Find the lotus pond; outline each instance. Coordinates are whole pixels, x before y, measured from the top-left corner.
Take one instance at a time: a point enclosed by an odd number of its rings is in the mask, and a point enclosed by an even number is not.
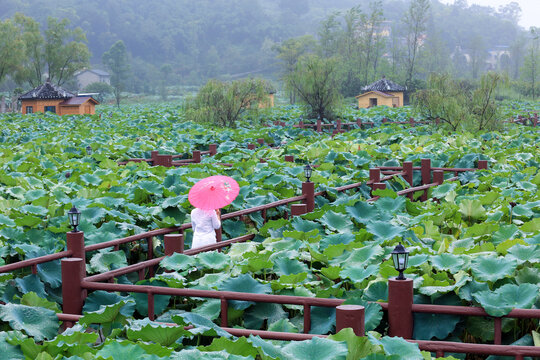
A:
[[[248,208],[300,194],[304,160],[320,165],[311,176],[318,191],[326,189],[326,195],[317,197],[315,212],[285,220],[286,206],[268,212],[266,224],[259,213],[222,222],[224,239],[251,233],[257,234],[252,242],[235,244],[223,252],[208,252],[193,256],[176,254],[163,260],[155,278],[141,282],[128,275],[116,279],[120,283],[149,283],[162,286],[347,299],[347,303],[365,305],[367,337],[357,337],[348,329],[330,337],[297,342],[268,341],[255,336],[235,339],[212,322],[219,318],[220,300],[188,299],[183,301],[165,296],[156,296],[157,323],[147,319],[146,295],[92,292],[85,302],[83,318],[72,328],[62,332],[55,314],[61,311],[60,261],[39,265],[36,276],[25,270],[0,276],[0,307],[0,347],[9,359],[162,359],[431,359],[431,354],[419,351],[417,345],[386,336],[387,325],[380,306],[371,302],[388,299],[387,278],[398,275],[388,257],[400,240],[411,253],[406,276],[414,279],[415,303],[483,306],[491,316],[503,316],[515,308],[540,308],[539,286],[540,282],[540,130],[511,124],[503,130],[476,134],[454,133],[428,126],[415,127],[379,124],[383,117],[400,120],[410,117],[410,109],[348,110],[344,118],[362,117],[379,125],[371,129],[358,129],[334,137],[291,127],[241,125],[236,129],[220,129],[184,122],[179,108],[171,105],[102,110],[101,117],[60,117],[50,114],[0,115],[0,263],[4,264],[65,250],[65,232],[69,230],[66,213],[73,205],[82,210],[81,228],[87,245],[189,222],[188,190],[198,179],[223,173],[236,179],[241,187],[240,195],[224,212]],[[489,160],[489,169],[461,174],[458,181],[445,183],[431,190],[429,202],[412,201],[395,193],[408,186],[401,177],[388,183],[379,200],[369,204],[370,188],[365,186],[340,194],[334,187],[368,180],[370,166],[400,166],[404,160],[419,164],[422,158],[430,158],[434,167],[475,167],[478,160]],[[494,339],[492,318],[415,314],[414,338],[488,343]],[[278,331],[303,332],[303,307],[231,301],[228,320],[233,326]],[[100,273],[145,259],[146,245],[135,245],[89,253],[87,273]],[[218,144],[218,155],[203,158],[202,163],[176,168],[152,167],[144,162],[118,166],[117,161],[135,157],[149,158],[152,149],[164,154],[191,154],[191,150],[206,150],[211,143]],[[539,321],[503,319],[503,343],[540,346]],[[334,331],[335,313],[333,309],[313,307],[311,333],[326,334]],[[295,124],[301,112],[296,107],[284,107],[267,114],[268,124],[277,119]],[[248,151],[247,145],[262,137],[279,148],[264,146]],[[527,106],[508,105],[508,115],[530,111]],[[191,330],[163,325],[158,321],[195,326]],[[156,255],[163,254],[161,241],[154,241]],[[283,155],[295,155],[296,163],[283,162]],[[415,182],[420,184],[420,174],[415,174]]]

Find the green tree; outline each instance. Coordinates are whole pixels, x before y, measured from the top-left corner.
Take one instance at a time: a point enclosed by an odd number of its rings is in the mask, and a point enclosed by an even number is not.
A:
[[[500,120],[499,110],[495,101],[495,91],[501,80],[501,75],[492,72],[482,75],[479,87],[474,88],[469,82],[452,79],[448,74],[430,74],[427,89],[417,91],[413,96],[413,104],[416,111],[429,120],[434,122],[438,119],[453,130],[463,129],[480,130],[498,128]]]
[[[521,68],[521,80],[527,84],[525,94],[531,96],[534,101],[539,92],[538,85],[538,78],[540,74],[540,29],[533,27],[530,28],[531,41],[526,53],[523,65]]]
[[[45,64],[43,54],[44,38],[40,31],[39,23],[33,19],[18,13],[14,17],[14,22],[18,27],[24,43],[25,54],[24,59],[14,75],[14,79],[16,83],[22,86],[25,82],[29,82],[31,85],[36,86],[42,82],[42,76]]]
[[[228,83],[213,79],[207,82],[199,91],[195,97],[186,100],[185,105],[185,112],[187,120],[198,122],[209,122],[218,126],[235,127],[238,120],[248,111],[257,111],[259,104],[267,99],[268,93],[270,86],[267,82],[261,79],[252,79],[238,80]]]
[[[104,82],[93,82],[95,83],[88,84],[84,89],[85,92],[94,93],[98,93],[97,97],[96,95],[96,100],[98,100],[101,104],[105,99],[106,97],[113,94],[114,89],[108,84]]]
[[[325,119],[330,119],[334,118],[334,113],[341,100],[341,96],[338,90],[339,86],[339,80],[337,74],[337,61],[333,58],[326,59],[313,55],[307,55],[300,59],[296,66],[294,71],[286,77],[286,83],[288,88],[296,92],[299,96],[301,100],[307,107],[307,114],[309,118]]]
[[[61,85],[71,78],[75,72],[89,65],[90,52],[86,44],[86,37],[82,29],[78,27],[74,29],[68,28],[70,22],[66,19],[59,20],[51,17],[47,19],[47,28],[45,31],[45,42],[43,51],[44,61],[48,72],[48,76],[51,81]]]
[[[14,74],[16,70],[20,67],[24,60],[25,50],[24,42],[18,28],[10,18],[0,23],[0,85],[7,75]]]
[[[429,0],[412,0],[409,7],[404,16],[403,20],[406,30],[407,55],[406,62],[406,86],[410,89],[413,77],[415,73],[416,58],[420,47],[425,30],[430,6]]]
[[[303,36],[289,39],[274,47],[274,49],[277,53],[277,58],[280,59],[283,65],[282,76],[284,79],[293,72],[300,57],[313,49],[316,43],[314,39],[311,35]],[[294,104],[296,100],[294,90],[291,89],[289,96],[290,103]]]
[[[130,68],[130,63],[126,47],[123,41],[120,40],[115,43],[112,46],[109,50],[102,55],[102,61],[105,66],[111,73],[111,85],[114,90],[114,94],[118,108],[120,105],[121,93],[125,88],[129,76]]]

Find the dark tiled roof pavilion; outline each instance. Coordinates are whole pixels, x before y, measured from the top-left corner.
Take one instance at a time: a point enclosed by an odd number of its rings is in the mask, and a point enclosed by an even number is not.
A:
[[[362,88],[363,91],[372,91],[389,92],[387,91],[394,92],[401,92],[406,91],[406,87],[399,85],[392,81],[387,79],[383,76],[382,79],[379,80],[373,83]]]
[[[50,99],[68,99],[76,96],[72,93],[58,86],[51,84],[48,79],[47,82],[31,90],[26,93],[19,96],[19,100],[27,100]]]

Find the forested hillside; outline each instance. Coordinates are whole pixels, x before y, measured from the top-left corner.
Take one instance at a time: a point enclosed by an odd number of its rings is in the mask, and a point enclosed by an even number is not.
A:
[[[72,25],[81,27],[86,34],[93,64],[99,64],[103,53],[117,40],[123,40],[132,57],[132,70],[139,80],[134,86],[143,87],[145,83],[155,83],[160,80],[173,84],[199,84],[212,77],[231,78],[252,75],[276,78],[279,74],[279,64],[274,47],[289,38],[307,34],[318,35],[323,20],[336,11],[345,11],[358,4],[363,11],[368,11],[368,2],[345,0],[328,1],[320,0],[275,1],[265,2],[258,0],[167,0],[155,1],[127,0],[93,0],[85,1],[67,0],[47,1],[25,0],[0,0],[1,19],[11,18],[18,11],[44,24],[48,16],[70,19]],[[466,2],[458,1],[453,5],[444,5],[435,0],[430,4],[425,45],[437,63],[424,65],[424,72],[443,70],[450,57],[457,49],[484,53],[498,46],[517,47],[516,51],[524,51],[523,30],[517,26],[518,9],[510,5],[503,9],[474,6],[468,7]],[[409,5],[407,0],[385,0],[381,2],[382,18],[398,37],[402,35],[402,19]],[[511,65],[515,75],[522,59],[513,57],[515,64]],[[388,49],[392,40],[389,36],[384,40]]]

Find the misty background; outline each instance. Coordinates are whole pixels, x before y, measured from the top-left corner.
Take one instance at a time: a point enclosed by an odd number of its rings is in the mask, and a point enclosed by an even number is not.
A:
[[[345,27],[345,13],[356,6],[368,15],[370,2],[349,0],[281,0],[271,1],[249,0],[165,0],[155,1],[129,0],[90,0],[86,1],[66,0],[0,0],[1,20],[12,17],[18,12],[33,18],[44,27],[49,16],[61,19],[69,19],[71,27],[80,27],[86,35],[87,45],[90,51],[90,68],[104,69],[101,58],[118,39],[123,41],[129,55],[130,75],[126,92],[156,94],[166,86],[199,86],[211,78],[230,80],[252,76],[270,79],[278,88],[284,65],[283,57],[279,58],[279,47],[289,39],[309,35],[319,42],[325,24],[332,16],[337,23],[337,29]],[[448,72],[459,78],[475,79],[488,70],[505,72],[512,79],[518,79],[530,38],[529,31],[517,25],[522,11],[516,2],[497,8],[474,5],[469,6],[466,0],[457,0],[448,5],[432,0],[429,7],[419,50],[414,77],[420,81],[425,80],[430,72]],[[353,90],[384,75],[402,83],[407,80],[404,71],[399,70],[405,66],[404,60],[406,28],[403,19],[411,1],[405,0],[382,0],[377,4],[381,13],[376,32],[380,36],[376,56],[381,59]],[[17,85],[8,78],[1,86],[7,91]],[[72,81],[65,86],[76,87],[76,82]]]

